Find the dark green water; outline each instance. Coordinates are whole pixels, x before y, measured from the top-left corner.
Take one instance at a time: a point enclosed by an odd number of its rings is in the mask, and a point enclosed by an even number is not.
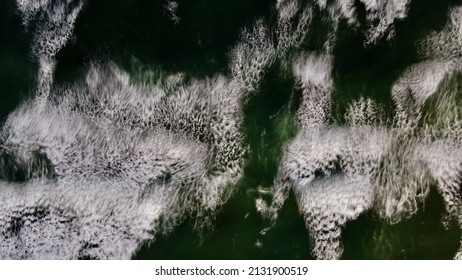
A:
[[[134,60],[150,69],[160,69],[165,73],[184,72],[191,77],[205,77],[228,72],[228,53],[238,40],[242,28],[252,26],[257,18],[263,18],[270,24],[275,18],[274,0],[210,0],[180,1],[176,14],[182,20],[176,25],[162,7],[164,1],[99,0],[87,2],[76,23],[74,34],[69,43],[57,54],[56,84],[65,84],[82,78],[85,69],[91,60],[112,60],[134,75]],[[276,175],[283,146],[295,135],[294,117],[302,96],[291,78],[277,60],[265,73],[262,84],[245,102],[244,128],[249,149],[246,159],[243,177],[237,186],[235,195],[218,211],[213,229],[201,233],[193,232],[192,221],[186,220],[171,233],[143,246],[133,259],[310,259],[310,240],[293,193],[287,200],[274,227],[265,236],[260,233],[269,224],[256,211],[255,200],[261,196],[256,188],[270,188]],[[342,119],[348,103],[362,96],[369,97],[378,102],[388,115],[392,114],[391,86],[405,68],[419,60],[414,43],[433,31],[441,30],[447,22],[447,9],[460,1],[440,0],[413,0],[408,17],[397,24],[395,37],[390,41],[384,41],[372,46],[364,46],[364,30],[347,28],[346,23],[340,23],[334,53],[334,85],[333,108],[336,119]],[[379,219],[371,211],[348,223],[343,231],[344,259],[451,259],[459,246],[461,231],[454,226],[446,230],[440,222],[445,208],[437,191],[432,191],[419,212],[410,219],[392,226]],[[21,101],[28,99],[34,86],[37,63],[29,54],[31,35],[22,28],[13,0],[1,0],[0,5],[0,121],[4,119]],[[321,11],[314,20],[313,27],[301,47],[293,52],[319,50],[321,41],[329,27]],[[147,79],[133,75],[134,82]],[[365,13],[359,16],[365,22]]]

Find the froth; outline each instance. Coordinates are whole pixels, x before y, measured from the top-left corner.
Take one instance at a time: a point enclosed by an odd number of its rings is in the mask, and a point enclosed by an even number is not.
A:
[[[0,255],[1,259],[73,259],[77,258],[120,259],[130,258],[134,251],[140,246],[141,242],[152,238],[159,223],[161,215],[170,207],[169,203],[174,195],[169,188],[160,186],[148,188],[142,193],[131,191],[124,182],[82,181],[78,184],[41,180],[34,180],[22,185],[1,183],[0,194],[1,207],[0,224],[1,230]]]
[[[21,229],[21,233],[15,233],[17,226],[4,226],[2,237],[9,246],[3,253],[9,258],[71,258],[80,257],[103,258],[129,258],[142,243],[152,239],[156,232],[167,232],[187,216],[196,218],[196,229],[208,226],[210,216],[233,192],[233,184],[238,180],[241,173],[242,158],[245,151],[241,129],[241,100],[244,88],[236,81],[220,76],[200,81],[194,79],[183,85],[174,79],[167,79],[166,84],[138,85],[132,83],[129,76],[114,65],[91,66],[85,81],[53,90],[48,99],[37,98],[24,104],[9,115],[2,131],[2,154],[6,155],[0,165],[3,170],[0,174],[25,173],[26,187],[18,183],[8,185],[10,189],[35,189],[44,183],[55,191],[41,194],[40,202],[30,202],[29,193],[18,192],[12,200],[18,201],[13,208],[5,208],[1,215],[9,222],[13,211]],[[120,208],[130,208],[133,213],[144,212],[139,207],[157,208],[155,215],[147,213],[135,219],[122,211],[116,212]],[[53,226],[60,230],[59,214],[68,210],[75,214],[63,214],[68,221],[63,229],[53,234]],[[38,223],[24,222],[28,217],[27,211],[38,212]],[[30,243],[13,249],[21,239],[34,239],[41,246]],[[82,230],[99,238],[92,241],[81,241]],[[47,163],[44,172],[37,171],[37,155]],[[112,222],[102,225],[94,218],[91,223],[84,220],[93,215]],[[50,233],[39,240],[35,226],[44,228]],[[67,197],[55,203],[53,199],[72,192],[75,197]],[[111,204],[105,213],[101,213],[98,204]],[[131,225],[139,221],[145,225],[141,228]],[[61,237],[66,241],[54,242]],[[112,194],[117,188],[118,196]],[[138,205],[141,198],[145,204]],[[10,159],[19,164],[10,164]],[[81,228],[82,219],[86,225]],[[45,177],[52,181],[43,181]],[[3,178],[11,181],[15,178]],[[114,206],[114,212],[109,211]]]
[[[84,0],[70,0],[62,1],[40,0],[16,0],[16,1],[24,26],[31,31],[33,38],[31,49],[33,56],[38,60],[39,70],[37,78],[37,87],[36,94],[46,100],[48,97],[53,80],[53,76],[55,65],[55,57],[59,50],[64,47],[72,34],[74,29],[74,25],[78,15],[84,4]]]
[[[367,23],[366,30],[366,43],[376,43],[380,38],[391,39],[394,35],[394,25],[396,21],[406,18],[409,7],[410,0],[359,0],[365,6]],[[327,11],[331,20],[333,21],[335,26],[339,23],[340,19],[346,19],[349,25],[354,27],[359,25],[357,14],[357,7],[354,0],[339,0],[333,1],[321,0],[317,0],[316,3],[320,9]]]
[[[423,40],[420,44],[420,53],[425,57],[433,58],[437,57],[441,57],[446,58],[449,56],[460,56],[462,48],[462,6],[457,6],[452,8],[449,12],[448,18],[448,22],[442,31],[438,32],[433,32]]]
[[[321,125],[327,122],[330,113],[331,101],[331,93],[333,89],[333,81],[331,75],[332,68],[330,58],[326,56],[318,56],[314,54],[307,54],[299,58],[294,65],[293,70],[294,75],[298,80],[303,91],[302,103],[297,113],[298,122],[302,127],[307,126],[312,126]]]
[[[295,191],[300,211],[303,215],[312,240],[312,252],[315,257],[322,259],[334,259],[341,257],[342,249],[340,237],[342,228],[348,220],[353,219],[373,206],[374,194],[373,176],[378,168],[378,160],[391,140],[386,129],[374,127],[370,120],[375,117],[377,110],[372,100],[362,99],[351,105],[346,117],[350,124],[349,128],[328,124],[331,108],[331,93],[333,89],[332,68],[332,59],[327,55],[305,54],[294,63],[293,72],[298,81],[303,92],[302,100],[297,115],[299,133],[287,146],[284,151],[273,191],[273,200],[271,206],[266,206],[259,200],[259,210],[273,219],[277,219],[277,210],[281,208],[291,188]]]
[[[276,196],[285,196],[289,186],[293,186],[297,196],[300,210],[304,216],[312,241],[312,252],[315,257],[322,259],[340,258],[342,251],[340,236],[341,229],[349,219],[353,219],[373,206],[374,196],[373,177],[378,168],[378,160],[384,152],[390,140],[387,131],[369,126],[338,127],[332,126],[326,126],[317,130],[302,130],[288,146],[284,153],[275,187]],[[281,201],[276,200],[273,206],[277,209],[280,205]]]
[[[397,110],[395,119],[398,129],[396,133],[395,155],[391,154],[386,159],[390,160],[389,168],[382,170],[390,173],[388,182],[381,182],[381,187],[378,191],[378,204],[381,209],[379,213],[386,218],[397,221],[417,211],[419,201],[423,201],[431,186],[435,186],[445,203],[447,215],[442,222],[449,227],[452,221],[456,221],[461,226],[462,200],[460,189],[460,178],[462,173],[460,157],[461,150],[462,122],[459,99],[462,63],[457,51],[460,47],[459,25],[460,13],[460,6],[450,9],[448,25],[440,32],[431,34],[419,44],[420,52],[425,60],[408,68],[393,86],[392,94]],[[454,258],[460,258],[460,249]]]
[[[368,43],[372,43],[384,37],[388,40],[394,36],[394,25],[395,21],[405,19],[409,8],[410,0],[360,0],[366,7],[367,18],[370,26],[367,33]]]

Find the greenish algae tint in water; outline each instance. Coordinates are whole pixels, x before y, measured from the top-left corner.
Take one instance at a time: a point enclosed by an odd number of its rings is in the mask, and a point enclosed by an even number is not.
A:
[[[296,191],[290,189],[275,221],[256,211],[260,199],[270,206],[273,199],[273,192],[284,151],[300,130],[296,120],[303,98],[303,88],[292,72],[292,64],[304,53],[326,53],[326,42],[334,37],[331,51],[333,85],[329,122],[333,125],[348,125],[345,116],[351,103],[363,97],[375,101],[386,126],[390,126],[396,109],[392,96],[393,85],[410,66],[425,60],[419,52],[418,43],[433,33],[442,31],[450,20],[448,16],[450,8],[462,4],[455,0],[411,0],[406,16],[394,22],[394,36],[379,38],[374,44],[366,44],[369,26],[367,8],[362,1],[353,1],[356,8],[357,25],[353,28],[346,18],[338,18],[335,27],[330,12],[311,1],[296,1],[302,7],[312,6],[312,15],[302,40],[285,51],[277,50],[268,64],[264,66],[257,87],[248,90],[242,100],[243,116],[242,131],[246,148],[244,157],[242,177],[232,186],[233,194],[224,204],[210,211],[211,226],[195,227],[196,215],[187,215],[170,231],[159,230],[154,237],[139,243],[132,259],[313,259],[317,257],[311,252],[313,239],[308,230]],[[85,81],[88,69],[92,65],[113,63],[128,73],[131,83],[144,86],[169,85],[171,75],[182,73],[181,84],[222,74],[231,76],[232,49],[240,42],[246,39],[242,30],[249,30],[260,21],[268,27],[269,41],[276,50],[283,40],[278,34],[279,1],[262,0],[138,1],[110,1],[86,0],[80,13],[69,41],[56,53],[56,67],[53,74],[53,87],[58,88]],[[427,197],[418,203],[419,207],[415,214],[396,223],[391,223],[379,216],[373,207],[343,225],[341,235],[343,250],[342,259],[451,259],[457,254],[462,232],[456,220],[445,227],[442,222],[446,205],[433,184]],[[24,28],[14,0],[0,1],[0,122],[5,122],[10,114],[23,102],[34,99],[40,60],[31,53],[34,27]],[[298,12],[288,26],[296,26],[303,13]],[[92,258],[90,254],[77,254],[79,258]],[[84,245],[86,249],[99,245],[90,243]],[[0,182],[8,181],[0,172]]]

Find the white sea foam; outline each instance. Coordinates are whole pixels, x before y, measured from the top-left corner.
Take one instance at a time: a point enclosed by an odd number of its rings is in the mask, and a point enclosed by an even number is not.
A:
[[[383,158],[381,163],[383,167],[378,175],[376,199],[378,213],[383,217],[396,222],[415,213],[418,209],[419,202],[423,202],[428,193],[431,186],[435,185],[445,204],[447,215],[443,221],[446,226],[450,226],[449,222],[453,220],[462,225],[462,199],[460,187],[462,170],[461,165],[462,147],[460,143],[462,139],[462,114],[457,96],[460,92],[460,69],[458,75],[447,75],[434,85],[433,76],[420,75],[419,70],[425,72],[426,68],[418,68],[429,64],[418,64],[414,69],[421,84],[430,85],[416,92],[422,97],[421,106],[402,104],[406,110],[414,110],[415,114],[411,116],[412,126],[405,126],[404,130],[400,127],[395,133],[393,148],[387,156]],[[418,122],[413,120],[418,115]],[[399,121],[403,116],[397,115]],[[411,82],[407,87],[413,87]],[[432,79],[428,83],[426,79]],[[456,257],[460,256],[460,250]],[[435,91],[428,95],[433,90]]]
[[[380,108],[370,99],[362,97],[350,104],[345,115],[347,126],[341,127],[329,124],[331,95],[333,88],[330,61],[326,56],[312,54],[303,56],[294,64],[294,75],[298,80],[303,91],[302,101],[297,114],[299,132],[284,150],[278,175],[275,184],[272,205],[268,206],[259,200],[259,211],[275,219],[290,190],[294,190],[312,240],[312,252],[315,257],[323,259],[339,258],[342,252],[341,239],[341,228],[349,220],[354,219],[368,209],[373,209],[382,217],[392,222],[397,222],[416,213],[428,194],[431,186],[436,185],[445,202],[448,215],[446,219],[461,222],[462,200],[460,189],[461,165],[462,115],[457,97],[460,86],[460,58],[437,59],[416,64],[409,68],[393,86],[392,95],[397,108],[395,125],[388,127],[383,123]]]
[[[330,114],[331,100],[331,93],[333,89],[333,80],[331,76],[332,69],[331,62],[331,58],[326,56],[318,56],[314,54],[308,54],[302,56],[294,63],[293,70],[294,75],[298,80],[303,91],[302,101],[299,109],[297,113],[298,122],[301,127],[310,126],[317,126],[325,124],[328,120]]]
[[[84,0],[68,0],[62,1],[40,0],[16,0],[17,6],[23,21],[23,25],[28,29],[34,27],[30,31],[33,37],[32,42],[31,51],[33,55],[38,61],[39,67],[39,71],[37,79],[37,95],[42,97],[43,99],[47,99],[53,82],[53,76],[55,65],[55,57],[59,50],[66,45],[73,32],[76,19],[84,4]]]
[[[132,82],[129,75],[112,64],[90,65],[85,81],[62,87],[51,87],[54,62],[50,56],[42,56],[44,67],[40,67],[38,90],[46,93],[38,95],[35,100],[27,102],[10,114],[2,130],[0,168],[14,170],[1,170],[4,177],[19,172],[24,174],[25,183],[7,183],[8,196],[16,190],[53,189],[53,192],[38,192],[39,201],[29,197],[29,192],[18,192],[11,200],[14,205],[3,208],[1,216],[4,221],[1,235],[8,247],[2,248],[3,258],[129,258],[143,242],[149,241],[159,232],[167,232],[186,217],[194,217],[198,229],[208,226],[211,214],[228,199],[234,190],[233,186],[241,176],[244,151],[242,128],[242,100],[251,89],[251,85],[257,86],[264,70],[274,58],[274,53],[263,24],[257,25],[253,30],[243,32],[242,41],[230,54],[233,72],[230,77],[221,76],[185,82],[179,74],[166,77],[163,82],[137,85]],[[39,226],[49,232],[41,238],[36,233]],[[23,246],[17,244],[26,239],[35,240]],[[142,215],[144,206],[155,210]],[[129,230],[132,222],[144,224]],[[103,212],[98,208],[100,204],[108,205]],[[60,220],[66,220],[66,225],[61,227]],[[31,224],[27,219],[38,221]],[[11,165],[7,160],[15,160]]]
[[[320,9],[327,11],[331,20],[337,25],[342,18],[346,19],[349,24],[353,26],[357,24],[357,18],[356,11],[353,0],[337,0],[333,1],[323,0],[317,0],[316,3]]]
[[[7,177],[16,172],[23,173],[23,183],[0,182],[0,258],[129,258],[142,243],[152,239],[160,232],[167,232],[187,216],[195,217],[198,228],[208,223],[202,217],[215,210],[227,200],[234,190],[233,185],[240,178],[245,147],[242,132],[242,101],[248,93],[257,90],[264,72],[278,58],[289,64],[288,51],[302,43],[311,22],[313,8],[296,0],[277,1],[277,27],[273,35],[262,19],[251,28],[243,31],[240,42],[230,52],[231,77],[219,76],[185,83],[178,74],[170,76],[163,83],[138,85],[131,82],[130,76],[112,64],[91,66],[84,82],[52,90],[55,55],[68,41],[83,1],[16,1],[26,27],[34,26],[32,52],[39,60],[37,98],[24,104],[9,116],[0,134],[0,176]],[[273,202],[269,207],[261,200],[256,200],[259,211],[275,219],[290,190],[294,190],[312,240],[314,257],[326,259],[340,258],[342,252],[341,229],[348,220],[354,219],[368,209],[373,209],[385,219],[396,222],[415,213],[435,182],[445,202],[449,218],[462,224],[460,182],[462,150],[459,143],[462,139],[461,119],[456,96],[458,85],[456,73],[460,72],[460,8],[453,8],[448,26],[441,32],[432,34],[420,45],[423,56],[432,59],[410,67],[393,86],[392,95],[397,108],[396,126],[386,128],[381,122],[380,108],[370,99],[361,98],[351,103],[345,116],[347,126],[330,124],[333,85],[331,56],[313,53],[300,55],[290,67],[304,95],[297,115],[298,135],[285,147],[273,191]],[[368,24],[367,39],[369,43],[393,36],[393,23],[406,17],[409,0],[360,0],[365,5]],[[351,26],[358,26],[354,1],[332,1],[318,0],[315,5],[327,11],[335,29],[340,19],[346,19]],[[462,250],[455,257],[460,258]]]
[[[438,59],[429,60],[410,66],[393,85],[392,92],[392,96],[396,105],[396,116],[398,125],[404,128],[412,128],[420,118],[420,114],[422,107],[427,99],[435,93],[443,80],[462,70],[462,59],[458,58],[448,58],[444,59],[436,58]]]
[[[382,111],[372,99],[368,98],[361,97],[360,99],[352,102],[348,107],[347,111],[345,115],[345,119],[349,125],[353,126],[370,125],[377,125],[381,124],[383,120],[382,117]]]
[[[231,63],[230,67],[233,75],[233,79],[244,85],[247,90],[252,91],[256,90],[263,75],[266,68],[273,63],[276,54],[276,50],[271,41],[271,37],[268,28],[262,20],[256,22],[252,29],[243,29],[240,42],[231,50]]]
[[[44,57],[49,59],[53,58],[60,49],[65,45],[72,34],[75,22],[79,13],[83,6],[84,1],[78,0],[53,1],[49,0],[16,0],[17,4],[23,20],[23,23],[27,28],[31,26],[31,22],[34,22],[33,39],[32,53],[38,57]]]
[[[347,125],[343,127],[329,124],[333,83],[331,76],[332,67],[329,57],[317,54],[304,55],[294,62],[293,72],[303,92],[302,102],[297,113],[298,134],[285,148],[273,191],[273,201],[269,206],[261,199],[256,201],[257,210],[275,220],[277,216],[277,210],[281,208],[291,189],[295,191],[300,211],[303,215],[312,240],[312,252],[315,257],[325,259],[339,258],[342,252],[341,239],[341,227],[368,209],[372,209],[389,222],[397,222],[416,213],[428,194],[431,187],[435,184],[445,203],[448,215],[443,222],[448,226],[450,219],[462,224],[461,166],[462,114],[457,96],[460,89],[461,62],[458,51],[460,47],[459,20],[460,8],[452,8],[448,25],[441,33],[433,33],[420,44],[421,53],[429,60],[418,63],[406,70],[393,86],[392,97],[396,106],[396,114],[392,126],[386,126],[391,122],[385,120],[379,107],[370,99],[362,97],[349,105],[345,117]],[[389,39],[393,34],[394,22],[405,18],[409,7],[409,1],[360,1],[365,5],[368,24],[367,43],[372,43],[383,37]],[[343,2],[341,7],[338,2],[316,1],[320,8],[328,10],[334,23],[343,17],[352,25],[356,23],[353,3]],[[285,4],[293,9],[298,6]],[[290,16],[296,12],[284,12]],[[462,256],[459,250],[455,258]]]
[[[387,129],[374,127],[370,120],[374,119],[377,111],[375,104],[371,100],[361,99],[351,106],[346,117],[351,126],[342,127],[329,124],[331,105],[331,93],[333,89],[332,68],[332,60],[328,55],[306,54],[300,57],[294,65],[293,72],[299,83],[303,92],[302,100],[297,115],[299,132],[284,150],[277,178],[275,182],[272,205],[266,206],[262,200],[257,201],[260,211],[273,219],[277,219],[277,210],[281,208],[291,188],[295,191],[300,211],[303,215],[312,240],[312,252],[315,257],[322,259],[332,259],[341,257],[342,249],[340,237],[342,228],[348,220],[354,219],[359,215],[373,206],[374,196],[373,176],[378,168],[378,160],[385,151],[390,139]]]
[[[300,1],[296,0],[289,0],[287,1],[278,1],[276,5],[278,13],[278,18],[276,31],[277,39],[277,49],[280,54],[285,55],[288,50],[293,47],[297,47],[301,43],[309,28],[313,13],[311,6],[303,7]]]
[[[360,0],[366,6],[366,16],[368,21],[369,27],[367,34],[366,33],[368,43],[374,43],[379,39],[384,37],[388,40],[394,36],[394,23],[398,20],[402,20],[406,18],[411,0]]]
[[[410,0],[360,0],[366,10],[367,29],[366,34],[366,43],[376,43],[380,38],[391,39],[394,35],[394,25],[396,21],[405,19],[409,8]],[[350,26],[354,27],[359,25],[357,17],[357,7],[354,0],[337,0],[333,1],[321,0],[317,0],[316,3],[320,9],[327,11],[331,20],[334,22],[335,29],[341,19],[345,19]]]
[[[285,150],[281,163],[279,174],[276,183],[274,208],[279,208],[287,195],[288,187],[293,186],[298,200],[300,211],[304,215],[306,224],[313,242],[312,247],[312,252],[315,257],[322,259],[340,258],[342,250],[340,237],[341,229],[347,221],[355,218],[373,206],[374,197],[373,176],[378,167],[378,160],[385,151],[390,141],[387,131],[370,126],[344,127],[326,126],[318,130],[310,129],[302,129]]]
[[[167,11],[170,15],[171,20],[176,24],[177,24],[180,22],[180,18],[177,16],[178,2],[179,1],[171,0],[166,0],[165,7]]]
[[[448,22],[442,31],[438,32],[434,31],[426,38],[420,43],[420,52],[423,56],[431,58],[441,57],[446,58],[449,56],[458,56],[462,55],[462,6],[457,6],[450,9],[448,17]]]
[[[30,23],[42,9],[51,3],[51,0],[16,0],[16,3],[22,15],[22,22],[24,26],[28,27]]]
[[[444,200],[447,214],[443,221],[446,226],[450,225],[449,221],[454,220],[461,226],[462,198],[460,187],[461,183],[462,165],[461,159],[462,147],[459,143],[462,139],[462,114],[459,100],[462,66],[462,61],[457,53],[461,39],[459,35],[460,7],[450,9],[448,25],[439,33],[432,33],[419,44],[421,53],[426,60],[410,67],[393,86],[392,95],[397,108],[396,119],[398,129],[395,145],[395,151],[386,158],[389,162],[383,170],[387,175],[378,177],[388,179],[378,184],[377,197],[378,212],[385,218],[398,221],[404,217],[411,215],[417,211],[419,201],[423,201],[431,185],[436,185],[438,191]],[[454,258],[461,258],[461,248]]]
[[[1,218],[4,222],[2,227],[1,242],[5,247],[0,250],[3,258],[72,258],[81,257],[104,258],[129,258],[142,243],[153,238],[155,232],[168,231],[185,216],[206,208],[214,198],[206,172],[207,146],[158,129],[146,130],[142,132],[128,132],[109,126],[101,126],[82,116],[66,113],[49,104],[44,108],[35,101],[22,106],[9,116],[4,128],[2,152],[13,156],[20,162],[33,163],[33,156],[38,153],[50,161],[53,174],[52,182],[32,178],[24,184],[9,184],[2,193],[2,207]],[[164,221],[161,229],[158,224],[160,217]],[[35,168],[30,164],[26,164],[26,168]],[[32,224],[26,221],[32,219]]]
[[[347,24],[352,28],[358,28],[360,24],[358,18],[358,4],[353,0],[336,0],[332,1],[322,0],[317,0],[313,3],[305,4],[300,0],[278,0],[276,6],[278,13],[277,37],[279,43],[278,48],[283,51],[297,45],[301,42],[308,31],[314,11],[313,4],[322,11],[326,11],[332,27],[329,31],[328,39],[325,43],[324,50],[327,53],[331,53],[336,40],[335,38],[338,26],[341,20],[346,20]],[[387,40],[391,39],[395,35],[394,26],[397,21],[406,19],[409,7],[410,0],[359,0],[364,5],[366,14],[366,44],[373,44],[383,38]]]
[[[128,187],[126,182],[90,181],[86,180],[75,183],[38,180],[32,180],[25,184],[11,184],[0,182],[0,226],[1,230],[0,239],[0,259],[73,259],[77,258],[120,259],[130,258],[143,241],[153,238],[155,231],[159,226],[160,220],[170,206],[176,195],[168,186],[154,185],[148,187],[142,192],[138,192]]]

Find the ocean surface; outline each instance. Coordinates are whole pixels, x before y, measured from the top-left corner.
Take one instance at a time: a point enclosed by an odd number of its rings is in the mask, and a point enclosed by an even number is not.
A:
[[[462,0],[31,0],[0,0],[0,259],[462,259]]]

